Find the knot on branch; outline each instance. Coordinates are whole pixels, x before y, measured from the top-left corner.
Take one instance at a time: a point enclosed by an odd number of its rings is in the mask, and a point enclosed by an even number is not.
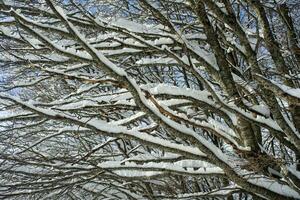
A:
[[[241,166],[241,169],[245,169],[246,170],[251,171],[262,174],[266,174],[270,175],[268,168],[277,169],[280,171],[280,167],[283,163],[284,164],[282,160],[277,158],[272,157],[266,154],[258,153],[254,154],[250,154],[244,157],[247,159],[247,163]]]

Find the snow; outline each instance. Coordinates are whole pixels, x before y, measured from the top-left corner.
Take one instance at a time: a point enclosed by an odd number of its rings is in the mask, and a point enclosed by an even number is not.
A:
[[[235,135],[233,131],[228,127],[226,127],[220,123],[210,118],[209,119],[209,123],[208,123],[204,121],[197,121],[192,119],[188,119],[188,118],[185,114],[181,113],[178,114],[162,104],[159,105],[164,108],[167,112],[171,113],[178,118],[180,118],[184,120],[185,121],[187,121],[195,126],[200,127],[213,133],[213,134],[217,134],[217,135],[222,137],[222,138],[226,139],[226,142],[230,141],[229,142],[234,144],[238,149],[246,151],[250,149],[243,147],[239,145],[235,139],[236,136]]]
[[[180,194],[176,195],[176,198],[179,199],[191,199],[204,197],[205,198],[213,197],[215,196],[214,200],[215,199],[224,199],[222,198],[218,198],[218,196],[224,196],[224,197],[229,195],[236,191],[239,191],[239,188],[228,186],[230,187],[219,188],[221,189],[214,190],[207,192],[188,193],[184,194]]]
[[[267,105],[263,104],[258,105],[254,105],[247,101],[243,99],[243,103],[250,108],[248,109],[250,110],[254,110],[255,112],[260,114],[264,116],[265,117],[270,117],[271,112]]]
[[[10,30],[10,28],[2,26],[0,26],[0,30],[2,33],[3,34],[10,37],[17,38],[19,39],[19,37],[17,37],[15,33],[12,32],[12,30]]]
[[[96,119],[84,118],[78,119],[74,117],[48,109],[39,108],[30,103],[26,103],[19,99],[19,98],[0,93],[0,97],[11,100],[17,103],[26,107],[31,110],[33,110],[39,114],[54,118],[60,118],[65,119],[71,121],[76,124],[80,124],[85,127],[95,129],[101,132],[108,134],[109,136],[118,137],[122,135],[136,139],[142,141],[164,147],[169,149],[172,151],[181,151],[186,153],[204,157],[206,155],[197,148],[173,143],[167,140],[156,137],[150,135],[139,131],[135,129],[133,130],[128,130],[126,127],[109,124],[105,121]]]
[[[119,27],[125,28],[130,31],[135,31],[143,33],[144,31],[146,32],[148,31],[147,27],[135,22],[127,20],[128,19],[121,18],[119,18],[115,20],[111,20],[109,23],[109,24]]]
[[[143,95],[140,90],[137,90],[138,94],[144,105],[146,105],[148,109],[149,109],[164,122],[164,123],[180,133],[190,137],[190,136],[194,138],[200,143],[203,148],[207,148],[210,152],[220,159],[226,163],[228,162],[228,156],[221,152],[221,150],[216,147],[216,146],[209,142],[204,138],[191,129],[185,126],[173,121],[161,114],[161,112],[155,106],[148,103],[148,102]],[[170,92],[172,94],[177,93],[175,92],[180,93],[179,92],[176,87],[172,87],[167,91],[165,91],[166,87],[163,86],[165,85],[160,84],[154,89],[150,92],[157,93],[162,91],[166,92]],[[209,93],[203,91],[198,91],[205,97]],[[136,88],[138,87],[134,80],[130,83]],[[192,95],[196,95],[191,91],[185,94]],[[189,89],[183,91],[187,92]]]
[[[138,49],[133,48],[129,48],[125,47],[125,48],[114,50],[101,50],[101,53],[106,56],[115,56],[125,54],[125,55],[127,54],[138,53],[143,51]]]
[[[280,84],[275,82],[276,81],[271,81],[278,86],[282,90],[291,96],[298,98],[299,98],[299,102],[300,100],[300,88],[291,88],[285,85]]]
[[[130,170],[115,170],[114,173],[115,173],[119,176],[132,178],[144,177],[142,178],[156,176],[163,174],[163,172],[153,171],[140,171],[136,170],[138,171]],[[112,168],[107,167],[110,169]],[[99,165],[100,167],[102,166],[100,165]]]
[[[161,27],[157,26],[156,27],[151,25],[137,23],[137,22],[132,21],[122,18],[113,19],[113,18],[108,21],[109,20],[105,20],[98,18],[96,18],[96,20],[98,23],[98,24],[103,26],[104,23],[106,23],[110,26],[124,29],[130,32],[140,33],[157,34],[162,34]]]
[[[225,173],[220,168],[216,167],[209,167],[207,168],[203,167],[198,169],[188,170],[184,168],[186,166],[181,166],[175,163],[167,163],[161,162],[159,163],[151,162],[144,164],[138,164],[131,162],[127,162],[122,164],[118,161],[106,161],[108,162],[103,162],[97,165],[102,169],[119,170],[123,169],[128,170],[124,172],[126,172],[131,176],[132,171],[127,171],[129,170],[127,169],[146,171],[150,171],[151,175],[153,175],[153,171],[161,171],[159,170],[167,171],[171,171],[175,173],[184,173],[194,175],[203,175],[212,174],[219,175]],[[194,168],[195,166],[191,165],[192,163],[190,162],[190,167]]]
[[[137,155],[123,160],[122,159],[121,163],[130,162],[145,162],[143,163],[150,162],[163,162],[161,161],[168,162],[169,160],[173,161],[175,159],[181,158],[182,156],[175,154],[166,152],[164,156],[158,155],[158,156],[151,154],[145,154],[147,153]]]
[[[156,39],[154,41],[154,45],[158,45],[156,46],[162,45],[173,44],[174,43],[172,39],[170,38],[166,38],[160,37],[162,38]]]
[[[299,179],[300,179],[300,172],[297,170],[295,165],[291,165],[293,166],[290,166],[287,168],[289,172],[290,172]]]
[[[112,122],[110,122],[110,124],[121,125],[129,123],[132,121],[136,120],[136,119],[141,117],[145,115],[145,113],[143,112],[137,112],[137,113],[129,117],[125,118],[124,119]]]
[[[217,71],[218,68],[214,54],[205,49],[199,48],[198,43],[189,40],[196,39],[205,39],[204,35],[197,36],[193,35],[178,37],[171,37],[161,29],[131,21],[123,19],[115,19],[108,21],[97,19],[99,25],[114,29],[119,27],[121,32],[129,34],[132,38],[122,38],[117,33],[103,35],[104,39],[113,38],[114,42],[100,42],[99,38],[87,39],[68,19],[62,8],[54,7],[64,19],[86,49],[86,51],[79,51],[75,48],[65,48],[66,44],[59,41],[54,42],[42,35],[42,32],[33,30],[45,41],[61,52],[88,62],[96,60],[100,66],[106,68],[115,77],[127,80],[130,91],[117,91],[113,93],[102,93],[102,96],[85,98],[83,93],[87,93],[99,85],[95,84],[81,85],[74,94],[80,96],[79,100],[68,95],[68,101],[64,100],[52,102],[52,108],[39,107],[39,103],[33,101],[25,102],[18,98],[0,92],[0,97],[13,101],[31,111],[30,112],[16,113],[0,117],[0,121],[22,116],[23,115],[35,115],[34,113],[54,119],[61,119],[81,126],[83,130],[93,130],[100,134],[116,138],[128,138],[163,148],[175,153],[171,156],[157,157],[149,155],[140,155],[121,161],[108,161],[100,163],[99,167],[105,169],[111,169],[120,176],[133,177],[161,175],[163,171],[171,171],[175,173],[182,173],[193,175],[224,174],[223,170],[210,163],[202,161],[200,159],[211,154],[225,163],[229,163],[229,157],[218,148],[195,131],[183,124],[178,123],[161,113],[157,106],[149,100],[145,98],[144,91],[148,91],[153,95],[169,94],[176,97],[169,100],[157,100],[158,104],[166,111],[182,120],[199,127],[211,130],[231,143],[241,150],[249,150],[240,146],[236,141],[237,136],[231,128],[212,118],[208,118],[204,121],[190,119],[195,112],[187,106],[182,108],[183,112],[177,113],[168,107],[187,103],[191,103],[195,100],[222,111],[230,117],[234,125],[237,125],[237,116],[241,116],[258,123],[263,126],[277,130],[282,131],[279,125],[270,118],[270,111],[265,104],[253,105],[248,101],[243,102],[249,107],[249,111],[245,111],[223,98],[217,90],[215,95],[207,91],[202,91],[186,88],[181,88],[164,84],[139,86],[125,71],[106,57],[111,56],[143,52],[142,48],[136,49],[133,45],[141,47],[150,46],[158,50],[166,50],[171,53],[170,46],[175,41],[187,44],[187,48],[201,58]],[[109,122],[95,118],[78,118],[70,115],[71,110],[87,107],[97,107],[104,102],[108,105],[118,104],[139,106],[143,111],[123,115],[121,119]],[[151,118],[153,114],[157,117],[156,121],[161,122],[181,137],[189,137],[197,140],[197,147],[175,143],[141,131],[142,128],[148,128],[143,125],[132,128],[126,127],[127,124],[145,116]],[[269,188],[275,192],[297,198],[299,195],[289,187],[261,177],[248,180],[254,184]],[[177,59],[166,57],[149,58],[145,57],[135,62],[139,65],[151,65],[176,64],[178,60],[185,64],[190,65],[188,56],[178,56],[174,55]],[[292,88],[276,83],[278,87],[293,97],[300,98],[300,88]],[[159,39],[145,40],[134,33],[144,33],[162,35]],[[47,139],[58,135],[67,130],[73,130],[66,127],[57,133],[50,135],[31,144],[30,148],[37,145]],[[227,49],[227,53],[232,52],[234,47],[243,52],[245,51],[243,47],[236,43],[234,37],[227,40],[234,46]],[[179,154],[200,158],[197,160],[186,159],[167,163],[167,159],[178,158]],[[251,93],[255,90],[247,84],[238,76],[234,76],[234,80],[245,88]],[[60,27],[52,27],[39,24],[24,18],[33,25],[65,32],[68,30]],[[24,36],[26,40],[33,46],[38,48],[42,43],[35,39]],[[16,37],[11,30],[1,27],[2,32],[12,37]],[[109,48],[121,46],[123,42],[133,48],[125,48],[114,50]],[[75,70],[83,67],[79,66],[69,67],[68,70]],[[64,74],[64,70],[53,69],[53,72]],[[212,194],[227,194],[220,191],[212,191]],[[192,57],[192,64],[199,64],[196,59]],[[263,115],[254,117],[252,111]],[[157,123],[153,123],[148,126],[153,127]],[[99,42],[91,44],[91,40]],[[49,103],[42,106],[51,106]],[[125,32],[131,30],[132,34]],[[99,50],[95,48],[102,48],[105,50]],[[292,174],[300,175],[293,171]],[[72,75],[78,75],[75,71]],[[19,11],[15,13],[21,15]],[[49,73],[52,69],[47,69]]]
[[[180,95],[187,96],[191,96],[196,98],[200,98],[204,100],[205,101],[211,101],[208,99],[210,95],[211,96],[209,92],[205,91],[194,90],[192,89],[186,88],[188,89],[180,88],[178,87],[165,84],[158,84],[154,87],[149,89],[149,92],[154,95],[161,94]]]
[[[204,161],[198,160],[194,160],[184,159],[186,160],[181,160],[174,163],[176,165],[178,165],[185,168],[205,168],[216,167],[212,164]]]
[[[146,65],[152,65],[167,64],[173,64],[178,62],[175,59],[171,58],[163,58],[159,57],[157,58],[141,58],[140,60],[136,61],[136,64],[143,65],[141,64]]]
[[[237,122],[237,116],[239,115],[246,118],[256,122],[262,125],[262,126],[270,128],[278,131],[283,132],[283,131],[276,121],[272,120],[274,119],[264,117],[259,115],[255,117],[254,117],[252,113],[242,110],[232,103],[226,103],[220,95],[216,93],[219,102],[215,102],[212,100],[212,96],[209,92],[205,91],[201,91],[189,89],[179,88],[174,86],[170,86],[165,84],[158,84],[158,85],[147,90],[152,94],[154,95],[161,94],[167,94],[177,96],[184,96],[189,98],[190,97],[198,101],[203,102],[213,107],[226,113],[231,119],[234,124],[238,123]],[[143,88],[146,89],[149,87],[144,85]],[[157,110],[157,115],[161,114]]]
[[[263,177],[252,177],[247,181],[249,182],[256,185],[266,188],[274,192],[285,196],[290,197],[297,199],[299,198],[299,194],[297,192],[287,185],[284,185],[277,182],[273,180],[267,179]]]
[[[34,116],[38,116],[37,115],[31,112],[17,112],[19,113],[13,112],[15,113],[2,113],[0,117],[0,121],[4,121],[12,119],[15,119],[19,117],[30,116],[30,117]]]

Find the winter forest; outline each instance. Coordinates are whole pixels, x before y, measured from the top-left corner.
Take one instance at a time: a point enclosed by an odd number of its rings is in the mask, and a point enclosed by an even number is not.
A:
[[[300,0],[0,0],[0,199],[33,200],[178,200],[285,200],[300,199]]]

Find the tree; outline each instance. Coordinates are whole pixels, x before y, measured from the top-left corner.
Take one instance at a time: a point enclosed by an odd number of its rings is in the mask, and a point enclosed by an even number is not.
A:
[[[1,174],[0,197],[16,199],[223,199],[300,199],[299,161],[300,153],[300,107],[299,71],[300,61],[299,34],[299,13],[300,3],[296,0],[277,1],[241,0],[162,0],[66,1],[43,0],[39,1],[4,1],[0,3],[1,72],[3,78],[0,95],[1,102],[0,166]]]

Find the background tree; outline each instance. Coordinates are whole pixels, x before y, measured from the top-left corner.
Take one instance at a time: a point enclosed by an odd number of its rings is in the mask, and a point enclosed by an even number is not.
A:
[[[299,71],[300,61],[299,36],[299,12],[300,4],[297,0],[275,1],[243,0],[169,0],[59,1],[6,1],[0,3],[1,72],[3,79],[1,83],[0,186],[0,197],[16,199],[233,199],[300,199],[299,161],[300,151],[300,107]]]

